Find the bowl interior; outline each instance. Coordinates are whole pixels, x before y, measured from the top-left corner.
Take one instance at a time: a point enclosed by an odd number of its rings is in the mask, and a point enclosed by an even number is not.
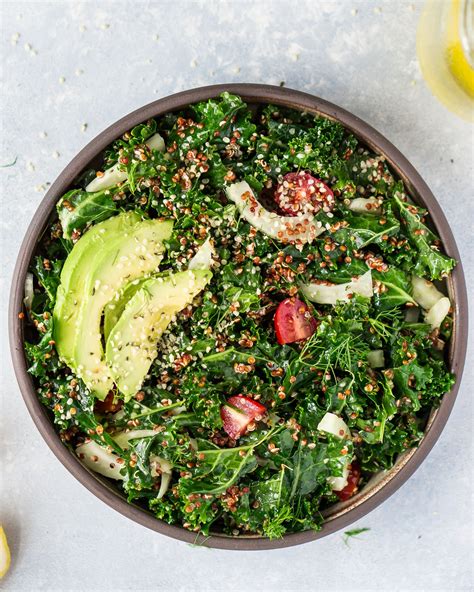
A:
[[[15,370],[25,402],[40,432],[57,457],[75,477],[98,497],[133,520],[162,533],[188,542],[229,549],[262,549],[289,546],[322,537],[357,520],[384,500],[403,484],[421,463],[436,441],[451,411],[463,368],[467,336],[467,322],[460,323],[460,318],[467,319],[467,303],[463,273],[454,239],[447,222],[432,193],[416,171],[392,144],[367,124],[345,110],[313,96],[283,88],[260,85],[220,85],[183,92],[152,103],[130,114],[108,128],[83,149],[63,171],[47,193],[30,226],[20,251],[13,281],[10,305],[10,339]],[[33,381],[27,373],[23,349],[24,326],[17,318],[22,306],[24,280],[29,263],[45,230],[56,217],[55,204],[87,168],[100,168],[104,149],[115,139],[135,125],[147,119],[185,108],[188,104],[215,97],[225,90],[238,94],[251,105],[271,103],[322,115],[339,121],[372,150],[385,156],[393,172],[403,180],[414,201],[429,210],[431,223],[440,237],[447,253],[458,261],[458,265],[446,284],[451,301],[455,303],[453,336],[450,343],[448,358],[451,369],[457,376],[456,385],[437,410],[432,411],[427,421],[425,436],[419,446],[401,455],[392,469],[374,476],[358,494],[346,502],[337,504],[324,511],[325,523],[321,531],[289,534],[278,540],[271,540],[255,535],[241,535],[235,538],[218,532],[206,539],[177,526],[171,526],[157,519],[146,509],[127,503],[125,496],[106,479],[88,470],[69,449],[63,445],[55,431],[49,414],[36,397]]]

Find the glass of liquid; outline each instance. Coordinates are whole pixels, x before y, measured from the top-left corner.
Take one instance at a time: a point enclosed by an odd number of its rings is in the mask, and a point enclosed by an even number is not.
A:
[[[474,0],[426,0],[420,19],[417,35],[417,53],[423,75],[434,95],[452,111],[467,121],[474,122]]]

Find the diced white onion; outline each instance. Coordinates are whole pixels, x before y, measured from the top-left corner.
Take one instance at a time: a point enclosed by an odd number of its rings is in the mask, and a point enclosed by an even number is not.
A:
[[[164,152],[165,148],[165,143],[163,137],[158,133],[156,133],[150,137],[145,143],[150,149],[152,149],[156,150],[160,152]]]
[[[433,306],[430,309],[425,315],[425,319],[426,323],[430,324],[431,328],[434,329],[439,328],[441,324],[449,312],[451,305],[449,298],[443,297]]]
[[[120,464],[116,461],[119,458],[117,454],[110,452],[93,440],[89,441],[76,447],[76,453],[86,467],[106,477],[117,480],[123,480],[124,476],[120,474],[120,470],[124,467],[124,463]]]
[[[94,178],[85,188],[86,192],[94,192],[101,191],[114,186],[126,180],[127,178],[127,171],[121,169],[119,164],[117,163],[110,168],[105,170],[102,175]]]
[[[356,278],[349,282],[342,284],[320,283],[300,284],[301,292],[311,301],[321,304],[330,304],[334,305],[339,301],[350,299],[350,295],[355,294],[370,298],[373,294],[373,287],[371,271],[369,270],[364,274]]]
[[[206,269],[210,269],[213,264],[213,257],[215,254],[215,250],[209,237],[199,248],[195,254],[190,261],[188,268],[193,270],[194,269],[201,270]]]
[[[347,465],[343,468],[343,472],[342,476],[331,476],[327,479],[333,491],[340,491],[345,488],[348,483],[349,470]]]
[[[348,209],[356,213],[364,214],[369,213],[379,215],[382,213],[381,204],[381,200],[375,197],[371,197],[367,198],[358,197],[351,200],[350,204],[348,205]]]
[[[171,474],[172,469],[172,465],[165,459],[156,455],[150,455],[150,459],[151,473],[152,477],[155,477],[163,473]]]
[[[429,310],[440,300],[445,296],[436,287],[431,281],[413,275],[411,280],[413,291],[413,297],[418,304],[425,310]]]
[[[347,425],[342,418],[332,413],[327,412],[319,423],[317,427],[319,431],[328,433],[338,437],[342,439],[346,439],[350,437],[350,431]]]
[[[171,479],[171,473],[169,472],[163,472],[161,476],[161,479],[160,488],[158,492],[157,498],[160,499],[164,496],[167,491],[168,490]]]
[[[122,449],[126,450],[129,446],[129,441],[135,439],[156,436],[157,432],[153,430],[134,430],[126,432],[124,431],[119,433],[112,436],[114,440]]]
[[[344,420],[335,414],[327,412],[317,426],[318,431],[331,434],[341,439],[346,439],[351,437],[350,431]],[[346,456],[342,476],[329,476],[327,480],[333,491],[340,491],[347,485],[349,472],[348,467],[350,463],[350,458]]]

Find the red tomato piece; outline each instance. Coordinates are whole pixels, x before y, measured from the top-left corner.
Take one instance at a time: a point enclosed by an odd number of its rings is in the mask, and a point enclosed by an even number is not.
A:
[[[306,172],[303,171],[286,174],[274,193],[274,198],[281,210],[288,216],[294,216],[305,213],[314,214],[321,210],[328,212],[333,209],[335,202],[334,195],[332,191],[325,183]]]
[[[123,404],[123,400],[118,400],[114,404],[114,394],[111,390],[103,401],[95,401],[94,409],[98,414],[116,413],[122,408]]]
[[[233,439],[238,439],[247,429],[248,424],[253,421],[242,412],[227,405],[224,405],[221,409],[220,413],[223,424],[224,431]]]
[[[340,491],[335,492],[341,501],[345,501],[352,497],[358,490],[358,486],[360,479],[361,475],[361,471],[359,463],[355,459],[351,464],[349,469],[348,482],[346,486]]]
[[[306,304],[297,298],[293,297],[284,300],[280,303],[275,313],[274,322],[277,339],[280,345],[296,342],[306,339],[312,335],[317,330],[317,321],[311,314]]]
[[[262,415],[266,412],[266,407],[257,401],[249,397],[242,395],[238,395],[232,397],[227,400],[228,404],[238,409],[252,419]]]
[[[224,431],[233,439],[238,439],[241,435],[245,433],[249,424],[256,419],[260,418],[266,411],[266,407],[254,400],[243,395],[238,395],[229,398],[227,404],[222,407],[220,413],[223,424]]]

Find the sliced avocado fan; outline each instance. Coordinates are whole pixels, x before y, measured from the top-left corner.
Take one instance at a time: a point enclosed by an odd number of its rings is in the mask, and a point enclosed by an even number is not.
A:
[[[81,377],[88,388],[99,398],[104,398],[113,386],[113,381],[109,370],[105,362],[102,344],[101,321],[104,308],[127,283],[147,275],[156,270],[162,258],[163,242],[170,237],[173,225],[171,221],[149,220],[141,220],[139,216],[133,213],[124,213],[95,226],[82,237],[74,247],[68,258],[73,258],[73,265],[67,265],[72,270],[70,278],[61,276],[60,301],[55,308],[55,340],[60,357]],[[88,236],[93,229],[100,240],[91,240]],[[81,245],[81,241],[87,242],[85,247]],[[79,247],[79,253],[74,253]]]
[[[177,313],[194,300],[195,296],[206,286],[213,274],[207,270],[189,270],[167,276],[151,278],[143,282],[128,302],[120,318],[109,334],[106,345],[106,360],[116,385],[127,401],[139,391],[153,361],[157,355],[157,342]]]
[[[53,336],[59,356],[66,363],[72,367],[74,363],[74,349],[77,320],[89,276],[97,258],[102,256],[106,247],[112,238],[128,231],[141,220],[140,215],[134,212],[128,212],[120,215],[115,216],[93,226],[79,239],[68,256],[63,266],[60,278],[60,285],[57,291],[56,300],[53,316]]]

